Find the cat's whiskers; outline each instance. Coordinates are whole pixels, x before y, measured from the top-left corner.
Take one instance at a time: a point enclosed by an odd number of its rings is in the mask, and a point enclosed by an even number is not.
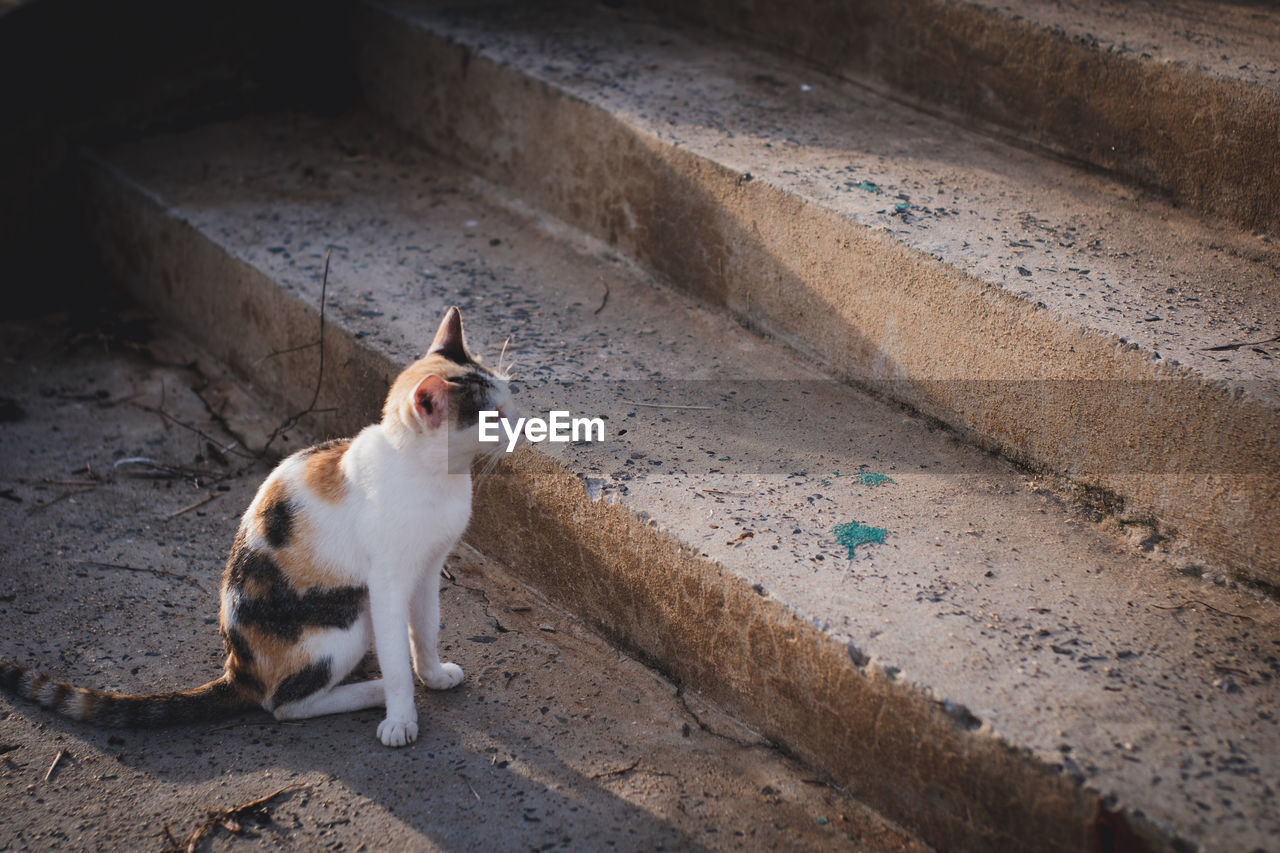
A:
[[[475,471],[473,479],[473,488],[479,488],[492,474],[497,465],[502,453],[501,449],[496,449],[485,454],[481,457],[484,461],[477,471]]]
[[[497,368],[497,372],[504,380],[508,378],[507,374],[503,370],[503,363],[510,340],[509,335],[504,341],[499,357]]]

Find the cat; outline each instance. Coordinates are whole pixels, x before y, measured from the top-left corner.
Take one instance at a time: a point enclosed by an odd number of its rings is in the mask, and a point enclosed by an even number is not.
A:
[[[414,742],[418,733],[413,674],[435,691],[453,688],[464,679],[462,668],[438,657],[440,575],[445,558],[458,542],[471,516],[471,463],[490,448],[479,444],[478,412],[497,410],[504,419],[517,417],[505,374],[484,366],[466,344],[459,310],[448,309],[426,354],[399,374],[388,393],[380,422],[365,428],[355,438],[330,441],[290,455],[266,478],[241,520],[221,581],[220,628],[227,656],[222,676],[188,691],[143,695],[119,694],[62,684],[19,664],[0,660],[0,688],[69,718],[109,727],[144,727],[209,721],[261,706],[282,721],[384,706],[387,713],[376,732],[383,745],[398,747]],[[382,675],[380,679],[344,683],[373,645]]]

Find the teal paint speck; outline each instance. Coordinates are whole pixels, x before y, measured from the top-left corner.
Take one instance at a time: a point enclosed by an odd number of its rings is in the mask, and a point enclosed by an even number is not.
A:
[[[832,531],[838,543],[848,548],[848,558],[852,560],[856,546],[863,544],[882,544],[888,531],[884,529],[862,525],[855,521],[851,521],[833,526]]]
[[[886,475],[867,471],[862,471],[857,476],[860,483],[866,486],[873,487],[887,484],[895,484],[895,481]]]

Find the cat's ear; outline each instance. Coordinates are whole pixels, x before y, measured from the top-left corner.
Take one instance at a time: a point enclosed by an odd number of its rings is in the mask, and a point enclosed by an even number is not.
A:
[[[427,376],[419,383],[414,392],[414,413],[420,422],[437,429],[446,419],[449,401],[449,383],[443,377],[433,374]]]
[[[467,364],[473,361],[466,346],[460,312],[457,307],[450,307],[443,318],[427,354],[439,354],[456,363]]]

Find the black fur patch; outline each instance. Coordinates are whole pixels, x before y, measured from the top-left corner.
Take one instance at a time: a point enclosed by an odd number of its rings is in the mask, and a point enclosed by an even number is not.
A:
[[[238,535],[232,549],[227,566],[227,583],[238,589],[242,589],[247,581],[254,580],[273,587],[276,583],[283,584],[284,580],[279,568],[269,556],[251,549],[245,544],[243,535]]]
[[[271,697],[271,707],[275,708],[304,699],[327,686],[331,677],[331,663],[329,658],[323,658],[306,666],[282,680]]]
[[[243,665],[253,664],[254,657],[251,649],[247,641],[241,633],[233,628],[225,634],[225,640],[227,651],[234,654],[238,662]]]
[[[265,692],[265,687],[260,679],[254,674],[246,669],[240,668],[231,672],[231,683],[237,689],[250,696],[261,697]]]
[[[64,683],[57,683],[53,689],[48,707],[56,711],[61,709],[64,703],[69,696],[73,694],[74,689],[70,684]]]
[[[293,526],[294,510],[291,502],[287,499],[282,499],[264,508],[261,512],[265,530],[265,538],[272,547],[278,549],[284,547],[289,541]]]
[[[224,633],[224,644],[232,663],[229,672],[232,684],[238,689],[253,696],[262,696],[265,688],[261,681],[251,670],[254,659],[253,651],[243,634],[234,628]]]
[[[228,582],[237,589],[243,589],[246,581],[252,579],[266,587],[266,594],[256,597],[242,597],[236,611],[236,621],[290,641],[296,640],[307,627],[347,629],[356,621],[367,595],[367,588],[363,586],[344,586],[325,588],[312,588],[301,594],[292,588],[278,566],[270,556],[241,546],[234,548],[228,567]]]
[[[469,373],[449,380],[454,389],[451,395],[454,410],[457,414],[457,426],[462,429],[478,423],[480,411],[493,408],[489,398],[494,385],[493,379],[478,370]]]
[[[9,694],[16,694],[19,689],[23,675],[26,670],[26,668],[11,662],[4,661],[0,663],[0,689]]]

